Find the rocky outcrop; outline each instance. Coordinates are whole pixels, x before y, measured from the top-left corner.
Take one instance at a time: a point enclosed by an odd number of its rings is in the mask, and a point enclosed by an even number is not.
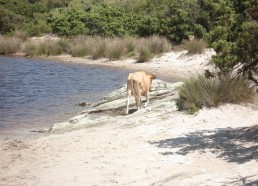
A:
[[[165,82],[160,80],[154,80],[150,94],[150,103],[147,108],[143,108],[136,112],[135,102],[133,97],[131,97],[130,114],[125,116],[125,108],[127,96],[126,95],[126,85],[124,85],[120,88],[112,92],[93,105],[90,109],[86,110],[80,115],[74,117],[70,119],[66,122],[54,124],[48,131],[66,130],[83,127],[91,127],[103,125],[110,123],[130,123],[130,118],[134,118],[140,116],[148,115],[152,113],[158,112],[161,109],[173,110],[176,111],[175,102],[174,100],[178,97],[177,88],[183,83],[179,82],[174,84]],[[145,101],[145,98],[142,99]]]

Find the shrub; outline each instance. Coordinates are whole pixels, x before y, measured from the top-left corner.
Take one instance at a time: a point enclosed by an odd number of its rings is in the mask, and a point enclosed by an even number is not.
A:
[[[146,62],[153,58],[153,55],[148,47],[142,47],[139,52],[138,61],[138,62],[143,63],[141,62]]]
[[[117,60],[121,59],[121,58],[124,54],[125,47],[124,43],[125,44],[123,40],[121,39],[116,39],[114,40],[110,42],[109,41],[108,48],[108,54],[107,54],[110,60]]]
[[[74,57],[83,57],[88,55],[91,54],[92,50],[92,46],[94,42],[93,40],[94,40],[93,38],[82,35],[78,35],[78,36],[73,37],[70,41],[68,45],[68,50],[70,54]]]
[[[16,37],[6,37],[0,36],[0,54],[4,55],[8,55],[16,53],[20,49],[22,41],[20,38]]]
[[[38,48],[36,44],[37,43],[30,42],[26,44],[24,50],[26,56],[29,56],[34,57],[39,55]]]
[[[62,50],[63,51],[61,46],[59,45],[58,41],[46,41],[42,43],[39,46],[39,54],[42,55],[48,55],[46,56],[54,55],[58,55],[62,54]]]
[[[88,55],[87,48],[84,46],[76,46],[72,48],[70,52],[73,57],[83,57]]]
[[[125,42],[126,52],[129,57],[135,56],[136,51],[134,50],[136,50],[136,46],[135,42],[136,42],[134,38],[128,38],[124,40],[126,41]]]
[[[68,45],[69,43],[67,39],[61,38],[63,39],[58,39],[57,42],[60,47],[61,47],[63,52],[67,52],[68,54]]]
[[[123,55],[124,50],[123,46],[122,46],[118,44],[118,45],[113,46],[108,53],[108,56],[110,60],[117,60],[121,59],[121,58]]]
[[[232,75],[224,75],[220,77],[216,76],[212,78],[207,78],[203,75],[202,77],[201,75],[196,78],[193,77],[186,81],[184,85],[180,88],[179,93],[180,98],[177,101],[177,106],[179,110],[186,110],[191,113],[195,112],[195,111],[204,106],[209,107],[216,107],[222,104],[227,103],[238,103],[248,101],[253,97],[254,93],[253,88],[250,88],[250,83],[246,77],[240,76],[233,78]]]
[[[147,41],[146,41],[150,49],[151,53],[156,54],[160,54],[165,52],[169,52],[171,49],[171,45],[169,41],[169,40],[164,37],[154,36],[152,36],[148,38]]]
[[[186,41],[185,40],[184,45],[189,54],[200,54],[205,50],[203,49],[207,48],[207,44],[204,40],[200,39],[200,40],[195,39],[190,41]]]
[[[37,22],[36,20],[27,24],[26,29],[29,35],[32,36],[37,36],[47,33],[51,33],[52,31],[50,26],[44,21],[38,20]]]
[[[27,40],[28,38],[29,37],[27,32],[21,31],[15,31],[11,33],[10,32],[10,36],[18,38],[22,40],[23,42]]]
[[[95,60],[101,58],[107,57],[107,47],[108,49],[107,45],[106,40],[102,38],[101,40],[101,38],[97,38],[96,41],[95,45],[94,43],[94,48],[92,54],[93,59]]]

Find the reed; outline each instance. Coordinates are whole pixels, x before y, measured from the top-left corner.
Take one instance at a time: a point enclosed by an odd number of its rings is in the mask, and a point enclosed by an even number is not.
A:
[[[20,38],[16,37],[0,36],[0,54],[3,55],[10,55],[15,53],[19,51],[21,47],[22,40]]]

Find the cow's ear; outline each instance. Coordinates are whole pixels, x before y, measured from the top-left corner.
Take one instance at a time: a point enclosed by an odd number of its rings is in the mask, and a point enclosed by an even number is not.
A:
[[[151,79],[156,79],[156,75],[154,74],[149,74],[151,75]]]

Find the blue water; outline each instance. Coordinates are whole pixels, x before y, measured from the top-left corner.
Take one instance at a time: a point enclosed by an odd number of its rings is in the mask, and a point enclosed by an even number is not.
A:
[[[84,108],[77,106],[80,101],[93,102],[98,101],[101,97],[115,89],[121,87],[126,81],[128,71],[106,68],[98,68],[92,66],[68,63],[63,63],[26,59],[28,58],[20,58],[0,57],[0,135],[10,134],[15,135],[51,126],[53,123],[65,121],[71,117],[81,112]]]

